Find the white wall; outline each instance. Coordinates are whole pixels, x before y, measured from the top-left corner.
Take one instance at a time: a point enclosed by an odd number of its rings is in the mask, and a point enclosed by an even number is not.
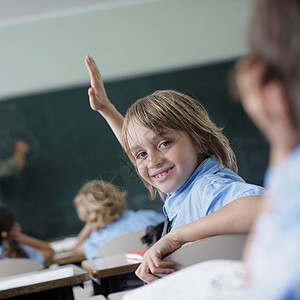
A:
[[[79,85],[88,84],[88,74],[83,62],[84,58],[87,53],[93,56],[100,67],[104,80],[169,69],[200,64],[235,57],[246,52],[246,30],[251,12],[253,0],[158,0],[144,3],[137,3],[125,6],[106,8],[70,15],[49,18],[0,27],[0,99],[6,99],[17,96]]]

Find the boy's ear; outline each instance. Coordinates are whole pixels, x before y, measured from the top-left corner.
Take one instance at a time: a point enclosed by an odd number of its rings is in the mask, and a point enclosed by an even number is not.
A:
[[[199,154],[203,154],[207,152],[208,152],[208,147],[204,145],[203,144],[200,148],[198,145],[195,145],[196,152]]]

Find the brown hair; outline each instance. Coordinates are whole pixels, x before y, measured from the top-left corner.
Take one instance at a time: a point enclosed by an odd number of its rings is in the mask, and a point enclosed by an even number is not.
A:
[[[126,195],[126,192],[122,192],[117,189],[113,184],[103,181],[99,180],[95,180],[85,184],[79,191],[77,195],[74,200],[74,204],[76,208],[79,217],[82,221],[86,222],[91,223],[94,229],[97,230],[102,229],[110,223],[114,222],[120,219],[126,209],[126,203],[125,199]]]
[[[0,208],[0,245],[2,245],[3,249],[1,256],[4,257],[14,258],[17,257],[28,257],[28,256],[25,251],[21,247],[17,241],[13,239],[11,239],[9,233],[13,225],[16,221],[15,215],[13,213],[10,209],[1,205]]]
[[[186,132],[190,137],[195,145],[205,151],[204,156],[209,157],[215,155],[219,162],[221,164],[237,173],[237,168],[236,159],[227,139],[222,133],[222,128],[217,127],[210,119],[208,114],[204,107],[196,100],[189,96],[174,90],[157,91],[150,95],[136,101],[127,111],[123,125],[122,131],[122,135],[124,139],[124,149],[136,168],[135,160],[129,148],[128,141],[128,129],[130,122],[135,121],[145,127],[157,134],[161,136],[165,129],[169,128]],[[142,179],[144,183],[150,192],[153,199],[157,190]],[[161,193],[162,199],[165,195]]]
[[[249,35],[250,49],[250,54],[254,60],[265,64],[265,73],[262,79],[262,83],[266,83],[272,81],[277,81],[281,82],[284,88],[291,106],[291,111],[294,122],[298,129],[300,129],[300,37],[300,0],[257,0],[251,23]]]

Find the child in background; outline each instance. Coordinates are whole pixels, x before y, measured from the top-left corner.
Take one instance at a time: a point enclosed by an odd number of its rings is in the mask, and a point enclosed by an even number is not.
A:
[[[4,259],[20,257],[26,257],[38,261],[46,266],[54,254],[54,250],[50,247],[48,243],[29,236],[22,233],[20,225],[16,222],[15,215],[7,208],[1,205],[0,208],[0,258]]]
[[[262,197],[263,189],[257,186],[245,183],[243,179],[236,174],[237,168],[233,153],[228,141],[221,131],[209,118],[208,114],[200,103],[187,95],[174,91],[158,91],[144,98],[137,100],[129,109],[124,119],[109,100],[106,94],[99,70],[91,57],[87,55],[85,62],[89,71],[92,86],[89,90],[90,104],[92,108],[97,111],[105,118],[136,168],[138,173],[153,196],[157,190],[165,201],[163,210],[171,224],[170,231],[174,229],[199,219],[201,226],[201,238],[218,234],[242,232],[248,232],[255,220]],[[156,271],[147,266],[145,269],[151,277],[143,279],[147,282],[157,279],[151,273]],[[169,273],[169,269],[158,272]]]
[[[79,218],[87,223],[78,235],[77,243],[74,249],[74,253],[78,255],[84,255],[88,260],[97,257],[97,249],[103,244],[122,235],[132,232],[144,229],[150,225],[156,225],[164,220],[164,216],[152,210],[141,210],[135,211],[126,209],[127,207],[125,198],[126,192],[121,192],[113,184],[99,180],[95,180],[85,184],[79,191],[74,200],[74,202]]]
[[[245,255],[249,272],[250,284],[249,299],[254,300],[260,299],[277,300],[300,299],[300,155],[300,0],[257,0],[255,9],[250,29],[250,54],[237,65],[237,73],[236,78],[238,90],[245,110],[265,135],[270,143],[270,164],[265,176],[265,184],[268,191],[263,211],[257,223]]]

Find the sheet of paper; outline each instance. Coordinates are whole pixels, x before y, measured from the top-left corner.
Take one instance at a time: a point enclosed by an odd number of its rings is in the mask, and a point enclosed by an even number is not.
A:
[[[49,243],[52,248],[55,252],[69,251],[73,249],[76,243],[77,239],[77,237],[67,237],[69,238],[60,239],[62,240],[54,241]]]
[[[52,259],[52,260],[56,260],[68,258],[73,256],[73,252],[71,251],[65,251],[56,253],[55,254]]]
[[[226,299],[235,300],[244,300],[246,296],[246,283],[245,268],[241,261],[221,260],[213,260],[199,263],[176,272],[145,286],[133,290],[125,294],[122,299],[127,300],[154,300],[163,300],[167,299],[178,300],[186,299],[193,300],[222,300]]]

